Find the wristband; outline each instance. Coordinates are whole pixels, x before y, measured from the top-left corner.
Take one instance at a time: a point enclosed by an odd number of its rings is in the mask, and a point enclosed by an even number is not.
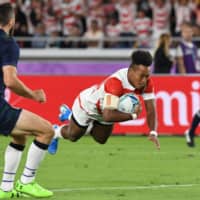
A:
[[[152,136],[153,136],[157,137],[158,135],[158,133],[157,132],[152,130],[152,132],[151,130],[149,134]]]
[[[137,114],[136,113],[132,113],[131,115],[133,120],[137,119]]]

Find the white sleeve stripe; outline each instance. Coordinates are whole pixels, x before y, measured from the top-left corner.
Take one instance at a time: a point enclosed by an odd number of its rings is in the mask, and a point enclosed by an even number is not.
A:
[[[142,95],[142,96],[144,100],[155,99],[155,94],[153,93],[145,93],[143,94]]]

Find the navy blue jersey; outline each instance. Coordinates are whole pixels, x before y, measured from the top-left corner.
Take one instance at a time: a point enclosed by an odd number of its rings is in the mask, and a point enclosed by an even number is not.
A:
[[[8,36],[4,31],[0,29],[0,97],[4,97],[5,83],[4,85],[3,76],[2,68],[7,65],[9,65],[17,67],[17,65],[19,57],[19,48],[17,44],[13,38],[13,37]]]

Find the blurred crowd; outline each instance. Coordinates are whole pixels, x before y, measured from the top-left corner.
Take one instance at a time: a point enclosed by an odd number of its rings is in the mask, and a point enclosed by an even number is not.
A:
[[[200,0],[10,0],[15,8],[16,14],[15,37],[31,37],[31,40],[19,41],[21,47],[45,48],[46,47],[73,48],[97,47],[118,48],[129,48],[133,47],[150,48],[157,41],[161,34],[167,33],[174,37],[179,37],[181,30],[181,24],[185,22],[189,22],[193,24],[194,37],[200,37]],[[70,40],[68,39],[77,37],[85,39],[78,41],[74,39]],[[39,40],[39,37],[48,38],[48,40]],[[58,37],[66,38],[66,40],[57,40]],[[8,2],[8,0],[0,0],[0,3]],[[138,39],[133,41],[133,37]],[[116,40],[120,37],[121,41]]]

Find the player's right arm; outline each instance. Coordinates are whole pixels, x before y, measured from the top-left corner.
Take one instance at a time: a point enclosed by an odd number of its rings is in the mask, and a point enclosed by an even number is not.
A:
[[[44,94],[43,90],[32,90],[28,87],[19,79],[17,75],[17,71],[15,66],[7,65],[3,67],[3,74],[4,82],[6,86],[6,87],[13,91],[15,93],[21,96],[35,100],[39,102],[45,102],[46,100],[45,94]]]
[[[3,52],[2,59],[2,66],[3,78],[5,86],[15,93],[21,96],[35,100],[39,102],[45,102],[46,100],[45,94],[43,90],[36,90],[34,91],[32,90],[28,87],[19,79],[17,75],[17,71],[16,67],[18,62],[19,56],[19,48],[15,42],[11,39],[9,39],[5,44],[5,51]]]
[[[146,119],[148,126],[150,130],[149,136],[149,140],[153,142],[156,145],[157,149],[160,149],[160,145],[157,132],[157,120],[155,100],[154,89],[153,83],[151,79],[149,79],[147,83],[147,85],[144,91],[144,92],[143,96],[146,110]]]
[[[120,122],[124,121],[131,120],[133,119],[135,115],[130,114],[121,112],[117,110],[119,101],[119,97],[123,94],[123,88],[120,80],[116,78],[112,77],[105,82],[104,89],[106,93],[105,94],[103,104],[103,117],[104,121],[109,122]],[[138,110],[137,112],[139,112],[139,107]]]

